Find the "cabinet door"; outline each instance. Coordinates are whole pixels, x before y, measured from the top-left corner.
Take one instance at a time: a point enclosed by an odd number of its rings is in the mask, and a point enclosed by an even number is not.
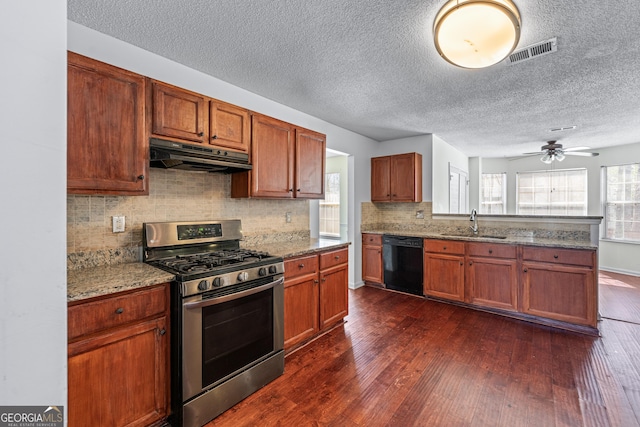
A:
[[[145,80],[142,76],[69,52],[68,56],[67,179],[68,192],[76,194],[148,195],[148,141],[145,130]]]
[[[326,139],[325,135],[305,129],[296,129],[295,161],[296,179],[295,197],[299,198],[320,199],[324,198],[324,183],[326,151]]]
[[[320,312],[320,330],[331,326],[344,318],[348,313],[348,264],[344,264],[325,270],[320,270],[320,290],[319,294],[320,302],[319,306]]]
[[[249,112],[245,109],[229,104],[218,101],[210,101],[210,115],[209,119],[210,127],[210,133],[209,144],[248,153],[249,151],[251,136],[251,124]]]
[[[293,198],[294,158],[294,129],[293,125],[265,116],[255,114],[252,119],[252,155],[251,159],[253,167],[251,174],[251,195],[256,197]]]
[[[389,201],[391,196],[390,179],[390,159],[389,155],[384,157],[371,158],[371,202]]]
[[[167,416],[168,389],[167,385],[167,348],[166,317],[137,324],[129,327],[116,329],[111,332],[69,344],[68,375],[68,385],[69,427],[78,426],[146,426]]]
[[[529,314],[567,322],[595,327],[597,319],[597,299],[596,274],[593,269],[588,268],[532,262],[523,262],[523,293],[522,312]]]
[[[414,153],[409,153],[405,154],[391,156],[390,173],[390,184],[391,200],[399,202],[422,202],[422,196],[421,155]]]
[[[468,276],[470,303],[480,306],[490,307],[513,311],[518,311],[518,296],[517,298],[518,282],[517,267],[516,260],[502,259],[480,258],[469,258]]]
[[[206,140],[207,118],[206,110],[208,107],[207,102],[203,96],[168,85],[157,82],[152,82],[152,134],[174,138],[190,143],[202,143]]]
[[[426,253],[424,260],[424,291],[425,295],[458,301],[464,301],[464,257],[460,256],[444,254]]]
[[[365,282],[370,282],[379,284],[383,283],[382,256],[382,247],[380,246],[363,245],[362,249],[363,257],[363,268],[362,277]]]
[[[312,275],[307,275],[303,278],[287,280],[285,282],[284,295],[284,340],[285,350],[312,337],[318,330],[318,321],[319,317],[318,308],[318,278],[317,273]]]

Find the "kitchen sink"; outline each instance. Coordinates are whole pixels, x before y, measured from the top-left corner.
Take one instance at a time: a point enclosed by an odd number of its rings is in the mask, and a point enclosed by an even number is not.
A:
[[[489,235],[477,234],[479,235],[461,234],[442,234],[442,236],[447,237],[454,237],[473,238],[494,239],[506,239],[506,236]]]

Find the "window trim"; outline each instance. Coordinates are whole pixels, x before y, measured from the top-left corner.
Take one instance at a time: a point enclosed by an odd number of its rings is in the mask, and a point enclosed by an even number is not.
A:
[[[622,239],[607,236],[608,222],[607,210],[608,196],[608,183],[607,176],[608,168],[615,167],[620,167],[637,165],[640,169],[640,162],[632,162],[634,163],[629,163],[606,165],[601,166],[600,177],[601,186],[600,191],[601,212],[602,218],[600,234],[601,236],[600,240],[608,242],[629,244],[636,245],[640,245],[640,238],[636,240],[632,239]],[[631,201],[630,203],[639,203],[637,202]]]
[[[504,215],[507,211],[507,181],[508,177],[506,172],[500,172],[496,173],[481,173],[480,182],[480,194],[479,201],[480,213],[484,215],[493,215],[500,214]],[[484,175],[502,175],[502,197],[501,202],[503,207],[501,213],[497,213],[485,212],[483,208],[484,204],[491,204],[483,202],[484,188]]]
[[[588,170],[585,166],[580,168],[552,169],[516,172],[515,194],[516,202],[515,200],[516,214],[519,215],[525,215],[548,216],[552,217],[565,216],[571,217],[576,216],[586,216],[588,213],[588,197],[589,193],[588,178]],[[569,171],[583,171],[585,176],[585,194],[584,209],[582,214],[578,215],[565,213],[566,214],[553,214],[549,213],[543,214],[538,213],[532,214],[522,214],[520,211],[520,183],[521,175],[526,174],[543,174],[541,173],[551,174],[561,172],[567,172]]]

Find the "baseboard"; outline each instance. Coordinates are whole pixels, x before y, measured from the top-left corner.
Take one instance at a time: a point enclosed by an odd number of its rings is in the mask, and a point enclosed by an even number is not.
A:
[[[628,270],[624,269],[620,269],[602,266],[598,266],[600,271],[605,271],[622,274],[640,277],[640,272],[636,271]]]

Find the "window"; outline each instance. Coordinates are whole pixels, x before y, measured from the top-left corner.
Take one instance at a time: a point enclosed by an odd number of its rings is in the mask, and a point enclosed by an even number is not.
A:
[[[340,173],[327,173],[325,176],[325,199],[319,201],[319,232],[320,236],[325,237],[340,238]]]
[[[574,169],[570,170],[558,170],[517,173],[517,214],[524,215],[563,215],[574,216],[587,215],[587,169]]]
[[[605,238],[609,239],[633,241],[640,241],[640,164],[628,164],[617,166],[609,166],[602,169],[604,216]]]
[[[483,173],[481,182],[480,213],[487,214],[506,214],[506,173],[496,173],[492,174],[488,173]]]
[[[449,213],[466,213],[468,210],[467,206],[468,202],[467,188],[468,186],[468,173],[453,166],[449,162],[449,175],[450,179],[449,184]]]

